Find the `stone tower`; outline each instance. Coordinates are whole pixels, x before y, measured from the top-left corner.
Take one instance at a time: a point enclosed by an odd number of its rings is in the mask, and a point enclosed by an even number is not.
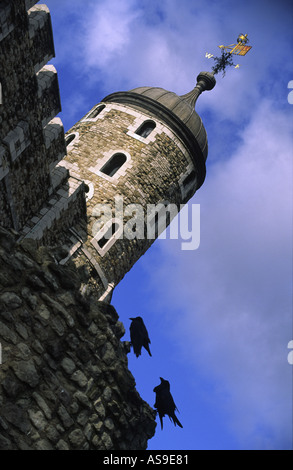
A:
[[[69,170],[70,175],[85,182],[87,193],[87,225],[80,225],[71,230],[71,242],[70,253],[80,265],[89,262],[94,269],[96,284],[103,300],[110,294],[112,290],[140,257],[150,246],[158,235],[204,182],[205,176],[205,163],[207,156],[207,136],[201,119],[194,109],[197,98],[202,91],[212,89],[215,85],[214,76],[206,71],[198,74],[196,87],[188,94],[181,96],[161,88],[153,87],[140,87],[127,92],[119,92],[108,95],[66,133],[67,157],[59,164]],[[66,262],[68,255],[61,262]]]
[[[125,330],[114,307],[108,303],[113,289],[154,241],[158,234],[204,182],[207,151],[207,137],[201,120],[194,108],[201,91],[212,89],[215,84],[213,75],[206,72],[199,74],[195,88],[182,97],[161,88],[143,87],[108,95],[77,123],[65,136],[62,122],[57,116],[61,109],[57,72],[48,62],[55,55],[50,13],[46,5],[36,5],[38,0],[1,0],[0,5],[0,76],[1,92],[0,115],[0,449],[45,450],[60,449],[143,450],[156,430],[156,413],[137,393],[134,378],[128,369],[127,355],[130,351],[130,342],[121,340]]]

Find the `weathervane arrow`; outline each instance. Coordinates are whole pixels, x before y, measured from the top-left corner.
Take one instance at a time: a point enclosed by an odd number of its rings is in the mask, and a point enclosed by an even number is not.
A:
[[[232,55],[243,56],[247,54],[252,47],[247,45],[248,41],[248,35],[239,34],[236,44],[232,44],[227,46],[221,45],[217,46],[222,50],[222,54],[220,57],[216,57],[212,54],[206,52],[205,57],[209,59],[212,58],[215,60],[216,64],[212,69],[214,75],[221,71],[223,72],[223,77],[225,74],[227,66],[234,66],[234,68],[239,68],[240,64],[234,65]]]

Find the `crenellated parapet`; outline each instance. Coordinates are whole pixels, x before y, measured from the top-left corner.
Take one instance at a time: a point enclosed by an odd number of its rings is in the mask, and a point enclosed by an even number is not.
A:
[[[37,94],[39,101],[39,110],[41,122],[43,129],[61,110],[61,106],[59,90],[57,72],[53,65],[46,65],[36,74],[37,80]]]
[[[36,73],[50,60],[55,56],[55,52],[52,31],[51,18],[49,10],[46,5],[36,5],[28,10],[29,30],[29,37],[31,41],[31,47],[33,55],[34,69]]]
[[[50,13],[48,7],[31,0],[14,0],[0,2],[0,60],[1,64],[0,77],[2,96],[0,107],[0,192],[1,226],[12,227],[21,233],[27,222],[32,220],[43,209],[56,190],[54,172],[55,167],[66,154],[63,124],[60,119],[56,117],[61,110],[61,105],[57,72],[54,66],[48,63],[55,55]],[[82,181],[77,190],[79,198],[84,191]],[[68,175],[63,175],[63,179],[58,186],[67,184]]]

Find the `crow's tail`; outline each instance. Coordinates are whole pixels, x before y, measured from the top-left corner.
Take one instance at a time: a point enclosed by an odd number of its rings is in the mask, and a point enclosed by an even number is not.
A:
[[[179,427],[183,428],[182,424],[180,422],[176,416],[175,413],[171,416],[170,415],[171,420],[173,420],[175,427],[176,425],[176,423]]]

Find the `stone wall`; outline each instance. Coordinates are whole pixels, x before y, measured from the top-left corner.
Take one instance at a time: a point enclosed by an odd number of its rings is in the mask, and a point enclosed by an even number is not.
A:
[[[98,301],[94,291],[89,292],[84,283],[88,277],[88,266],[84,265],[78,269],[69,261],[65,267],[56,262],[66,255],[60,248],[50,249],[38,246],[35,240],[24,239],[19,245],[16,241],[17,237],[13,232],[0,229],[0,335],[2,363],[0,367],[0,450],[95,449],[99,450],[146,449],[148,440],[154,435],[156,424],[154,410],[141,399],[135,387],[135,380],[128,369],[127,356],[131,347],[127,341],[121,342],[125,331],[114,306]]]
[[[83,182],[67,175],[63,167],[59,169],[56,167],[53,174],[57,181],[57,186],[53,194],[51,194],[38,212],[29,220],[20,232],[20,238],[28,238],[36,240],[39,246],[44,245],[61,244],[64,237],[62,234],[67,233],[68,229],[74,225],[86,220],[85,186]],[[54,175],[60,171],[60,174]]]
[[[46,5],[35,5],[36,1],[30,0],[0,1],[0,79],[2,91],[2,102],[0,106],[0,206],[1,214],[0,225],[13,228],[18,231],[22,229],[28,219],[34,216],[41,208],[53,190],[51,172],[66,153],[62,121],[55,117],[61,109],[57,72],[53,66],[46,63],[55,56],[50,13]]]
[[[91,189],[91,196],[87,201],[87,230],[79,233],[83,245],[73,254],[77,263],[84,263],[88,257],[97,268],[97,281],[100,277],[99,287],[101,294],[111,285],[116,286],[140,257],[144,254],[154,241],[155,237],[148,236],[148,224],[155,226],[155,215],[152,220],[148,209],[161,203],[166,206],[172,205],[176,216],[182,206],[190,197],[190,190],[194,193],[196,186],[196,179],[191,177],[189,184],[184,183],[189,175],[195,174],[194,165],[188,151],[180,140],[160,118],[122,104],[101,102],[68,131],[65,138],[68,142],[67,156],[58,164],[69,170],[70,174],[84,181]],[[104,225],[107,218],[111,225],[111,220],[119,225],[120,235],[106,243],[102,249],[99,245],[98,225],[103,219]],[[123,153],[128,159],[112,177],[100,171],[117,151]],[[149,119],[154,123],[156,128],[145,139],[134,132]],[[141,236],[138,232],[138,225],[131,224],[135,215],[144,224]],[[110,215],[100,212],[101,205],[106,205],[110,210]],[[125,208],[132,203],[134,212],[126,214]],[[142,212],[134,213],[138,205]],[[78,238],[71,243],[76,246]],[[170,220],[163,217],[163,223]]]

